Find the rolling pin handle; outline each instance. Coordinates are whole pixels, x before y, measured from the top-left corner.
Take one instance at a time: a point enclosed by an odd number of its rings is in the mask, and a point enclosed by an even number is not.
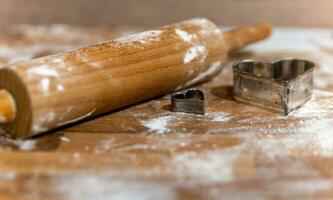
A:
[[[255,24],[248,26],[236,28],[229,31],[223,33],[225,41],[226,41],[228,49],[228,52],[234,52],[247,45],[266,38],[271,34],[272,30],[272,28],[270,24],[264,23],[257,23],[259,24]]]

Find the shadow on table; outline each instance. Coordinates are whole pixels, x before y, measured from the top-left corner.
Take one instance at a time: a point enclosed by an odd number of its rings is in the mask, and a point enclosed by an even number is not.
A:
[[[233,91],[233,87],[231,86],[219,86],[217,87],[213,87],[211,90],[211,94],[219,98],[225,99],[228,100],[234,101],[233,94],[232,96]]]

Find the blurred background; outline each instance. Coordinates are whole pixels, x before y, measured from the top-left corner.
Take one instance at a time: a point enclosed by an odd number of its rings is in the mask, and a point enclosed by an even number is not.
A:
[[[0,25],[23,23],[38,24],[60,23],[80,25],[100,25],[104,26],[117,25],[127,25],[144,27],[159,26],[173,22],[193,17],[206,17],[221,25],[239,25],[246,24],[258,21],[266,21],[281,26],[292,26],[333,27],[333,19],[331,15],[333,11],[333,0],[58,0],[54,1],[48,0],[0,0]]]

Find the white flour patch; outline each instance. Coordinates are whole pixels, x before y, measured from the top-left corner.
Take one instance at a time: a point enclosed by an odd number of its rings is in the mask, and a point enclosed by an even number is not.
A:
[[[317,194],[320,192],[330,192],[332,188],[333,185],[331,180],[317,179],[311,179],[309,180],[304,179],[300,180],[291,180],[279,181],[278,183],[274,183],[270,186],[272,190],[273,188],[278,191],[285,191],[280,193],[281,196],[288,197],[301,194],[304,195],[312,195]]]
[[[206,113],[208,114],[206,115],[210,117],[212,121],[219,122],[226,122],[228,121],[233,117],[229,114],[228,114],[221,112],[215,112],[213,113]]]
[[[313,90],[313,94],[316,96],[323,97],[333,97],[333,92],[329,92],[329,91],[314,89],[316,90]]]
[[[109,199],[120,200],[134,199],[139,200],[175,200],[177,196],[174,189],[170,186],[166,184],[160,183],[155,181],[128,179],[124,178],[110,177],[103,175],[84,175],[68,178],[64,178],[60,180],[56,187],[54,192],[60,195],[66,199],[79,200],[92,200],[90,199],[99,200]]]
[[[66,142],[70,142],[70,139],[69,138],[65,136],[61,136],[60,139],[61,141]]]
[[[2,135],[1,133],[0,138],[0,148],[8,146],[11,147],[16,147],[14,148],[23,151],[29,151],[33,150],[37,148],[37,140],[31,139],[21,140],[23,139],[14,139],[10,138],[6,135]],[[0,173],[1,175],[1,171]]]
[[[45,94],[49,92],[50,83],[50,79],[48,78],[43,78],[40,82],[40,87],[41,91]]]
[[[41,65],[43,66],[34,67],[27,70],[28,77],[29,76],[36,75],[50,77],[57,77],[59,76],[58,72],[54,69],[51,68],[46,65]]]
[[[133,43],[137,43],[143,45],[149,42],[157,42],[159,41],[161,36],[163,33],[163,31],[161,30],[150,30],[152,31],[147,31],[143,32],[133,35],[126,36],[118,39],[112,40],[117,44],[122,45],[126,45],[139,47],[143,47],[144,46],[139,46]]]
[[[220,122],[220,123],[229,121],[232,117],[229,114],[221,112],[208,112],[204,115],[200,115],[184,113],[180,112],[175,112],[168,115],[159,117],[147,120],[141,120],[143,125],[149,129],[149,132],[153,132],[162,134],[165,133],[177,132],[180,133],[180,132],[184,133],[189,132],[184,128],[180,130],[182,131],[175,131],[174,127],[180,127],[183,122],[190,120],[197,120],[209,122],[216,122],[216,123]]]
[[[316,78],[312,81],[314,81],[314,86],[317,88],[327,88],[328,86],[328,84],[326,80]],[[316,76],[316,72],[315,75],[313,76]]]
[[[37,133],[40,133],[48,130],[48,128],[44,126],[46,125],[44,124],[46,124],[50,122],[51,122],[57,118],[56,114],[53,112],[48,112],[48,113],[44,115],[38,119],[36,121],[33,126],[33,131]]]
[[[217,133],[224,132],[234,134],[253,144],[257,148],[258,154],[266,155],[268,159],[273,162],[283,159],[289,159],[292,157],[306,155],[313,155],[323,157],[333,157],[333,137],[332,130],[333,118],[331,117],[333,114],[333,93],[319,90],[313,90],[314,95],[313,99],[308,102],[299,109],[286,116],[275,115],[269,116],[259,114],[253,117],[247,118],[238,117],[233,119],[237,125],[209,129],[206,133]],[[301,171],[309,173],[314,170],[309,168],[303,163],[299,163],[298,171],[301,173]],[[297,164],[297,161],[293,161],[293,164]],[[298,173],[295,169],[293,174]],[[292,170],[290,165],[289,170]]]
[[[177,29],[176,27],[175,32],[183,41],[188,42],[192,42],[193,38],[193,36],[187,32],[178,28]]]
[[[318,118],[311,120],[307,121],[303,124],[294,128],[281,129],[278,131],[282,134],[286,132],[291,132],[291,134],[285,135],[269,135],[266,133],[262,139],[257,140],[256,144],[260,148],[268,155],[271,160],[274,160],[280,157],[285,157],[295,155],[299,155],[300,152],[310,152],[313,154],[320,156],[333,156],[333,136],[331,131],[332,119],[322,119]]]
[[[172,118],[172,116],[163,116],[161,117],[149,120],[145,122],[144,121],[144,126],[145,126],[150,129],[148,130],[151,132],[155,132],[160,134],[167,133],[171,131],[168,127],[169,122]]]
[[[64,86],[61,84],[57,84],[57,88],[55,88],[59,91],[64,91]]]
[[[196,59],[196,58],[200,58],[200,61],[201,63],[204,62],[204,61],[207,56],[208,52],[207,52],[205,47],[201,45],[196,45],[187,50],[186,54],[185,52],[184,60],[184,64],[186,64]]]
[[[16,172],[11,171],[8,171],[4,172],[0,172],[0,181],[10,181],[15,180],[17,176]]]
[[[226,182],[232,181],[234,178],[233,168],[235,160],[236,160],[245,146],[243,145],[239,145],[228,149],[220,150],[213,150],[201,152],[188,152],[175,155],[170,162],[172,170],[174,170],[178,178],[188,181],[189,179],[195,181],[200,181],[200,183]]]
[[[25,151],[30,151],[34,149],[35,149],[36,145],[36,140],[17,140],[19,141],[15,141],[15,143],[18,147],[20,150]]]
[[[286,117],[259,117],[251,118],[242,125],[242,122],[238,127],[231,128],[226,130],[237,133],[244,132],[248,134],[242,134],[243,137],[248,137],[249,141],[256,141],[256,146],[260,148],[271,160],[295,155],[299,155],[303,152],[325,157],[329,157],[333,156],[333,138],[332,129],[333,119],[329,116],[333,114],[333,104],[332,97],[333,93],[314,90],[314,98],[303,106]],[[262,137],[259,139],[255,139],[259,133]]]

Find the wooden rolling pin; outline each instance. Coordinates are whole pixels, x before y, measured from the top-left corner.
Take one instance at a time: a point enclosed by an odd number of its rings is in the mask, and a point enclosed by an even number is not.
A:
[[[259,24],[240,28],[224,33],[214,24],[206,19],[192,19],[171,25],[163,28],[144,32],[130,36],[82,48],[72,51],[65,52],[11,65],[0,69],[0,122],[7,133],[14,137],[29,137],[68,124],[154,97],[191,86],[200,82],[206,81],[219,73],[227,60],[228,52],[238,49],[248,44],[269,37],[272,28],[266,24]]]

